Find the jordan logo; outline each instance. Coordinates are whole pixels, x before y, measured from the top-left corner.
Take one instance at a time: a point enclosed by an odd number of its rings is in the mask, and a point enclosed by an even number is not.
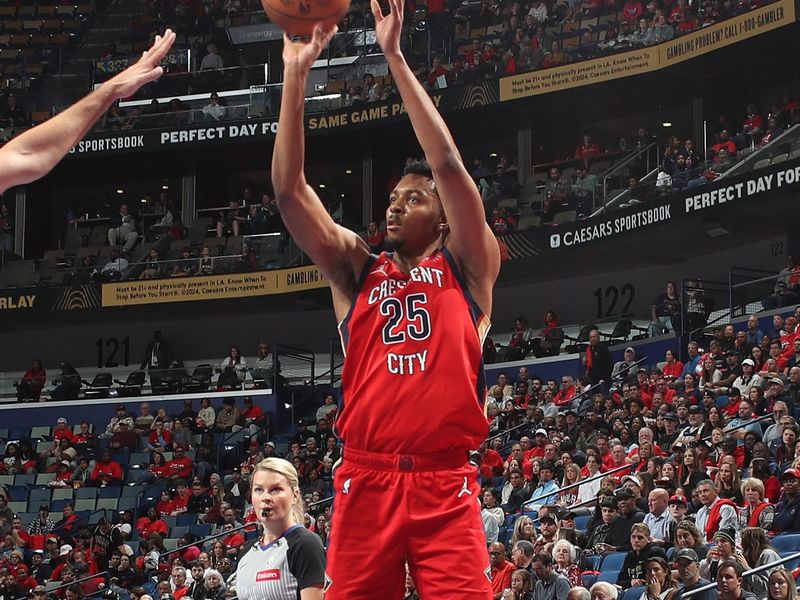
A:
[[[463,484],[461,489],[459,493],[458,494],[457,498],[461,498],[462,496],[466,494],[471,496],[473,493],[472,491],[468,489],[468,484],[467,477],[463,477]]]
[[[343,484],[342,493],[345,495],[349,494],[350,491],[351,479],[347,479]]]
[[[373,270],[370,274],[381,274],[385,276],[388,276],[387,269],[389,264],[384,262],[377,268]]]

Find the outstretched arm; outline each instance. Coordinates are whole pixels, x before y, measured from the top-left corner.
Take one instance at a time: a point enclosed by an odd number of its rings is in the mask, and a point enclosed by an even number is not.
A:
[[[11,187],[33,181],[47,174],[75,144],[80,141],[91,127],[116,100],[130,96],[145,84],[159,78],[163,72],[159,64],[169,51],[175,39],[175,34],[168,29],[163,37],[157,36],[154,45],[144,53],[139,61],[102,85],[96,90],[55,117],[21,134],[0,149],[0,194]]]
[[[280,214],[289,232],[302,249],[307,253],[332,285],[338,316],[342,308],[348,308],[337,301],[348,299],[361,266],[369,254],[365,243],[354,233],[336,224],[311,186],[306,182],[304,172],[304,133],[303,120],[306,83],[311,66],[336,32],[336,27],[326,31],[318,24],[309,42],[294,42],[284,34],[284,79],[278,128],[272,161],[271,177]],[[337,289],[341,294],[337,298]]]
[[[482,202],[476,186],[463,164],[460,154],[446,125],[427,93],[415,77],[400,51],[400,39],[403,16],[403,0],[388,0],[391,13],[384,15],[377,0],[371,0],[371,8],[375,18],[378,41],[388,62],[395,83],[400,93],[418,140],[431,167],[450,230],[447,245],[461,265],[473,293],[484,312],[489,314],[491,306],[491,288],[498,274],[500,262],[499,247],[486,221]]]

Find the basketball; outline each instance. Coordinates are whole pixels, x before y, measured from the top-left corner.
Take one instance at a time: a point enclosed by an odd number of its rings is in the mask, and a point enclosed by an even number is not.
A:
[[[311,35],[316,24],[322,21],[328,28],[338,23],[346,13],[349,6],[349,0],[261,0],[263,8],[272,22],[291,35],[297,35],[304,36]]]

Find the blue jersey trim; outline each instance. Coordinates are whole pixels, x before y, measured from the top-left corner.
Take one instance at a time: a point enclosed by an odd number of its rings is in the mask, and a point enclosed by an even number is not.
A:
[[[304,527],[299,524],[295,524],[286,530],[277,538],[268,544],[264,545],[258,542],[259,549],[263,551],[267,550],[275,544],[281,539],[291,532],[299,528]]]
[[[451,268],[460,286],[469,307],[473,323],[478,333],[478,323],[481,317],[488,318],[488,316],[484,314],[472,295],[466,282],[452,254],[447,247],[443,247],[441,251]],[[486,389],[486,380],[484,366],[482,358],[483,347],[481,350],[481,359],[477,369],[477,376],[475,393],[478,404],[481,408],[484,408],[485,402],[484,392]]]
[[[365,282],[371,268],[379,257],[379,255],[370,254],[366,261],[360,274],[354,290],[354,299],[346,315],[339,324],[338,327],[342,341],[343,349],[346,353],[347,346],[349,339],[349,321],[355,308],[359,294]]]

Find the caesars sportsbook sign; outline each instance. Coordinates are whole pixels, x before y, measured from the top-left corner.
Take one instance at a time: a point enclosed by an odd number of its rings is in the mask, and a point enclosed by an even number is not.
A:
[[[555,228],[541,228],[513,235],[533,237],[537,246],[544,252],[573,248],[635,232],[657,225],[672,223],[709,211],[719,211],[744,203],[762,202],[776,196],[800,190],[800,158],[786,162],[680,192],[655,201],[648,201],[604,215],[576,223],[561,225]]]

